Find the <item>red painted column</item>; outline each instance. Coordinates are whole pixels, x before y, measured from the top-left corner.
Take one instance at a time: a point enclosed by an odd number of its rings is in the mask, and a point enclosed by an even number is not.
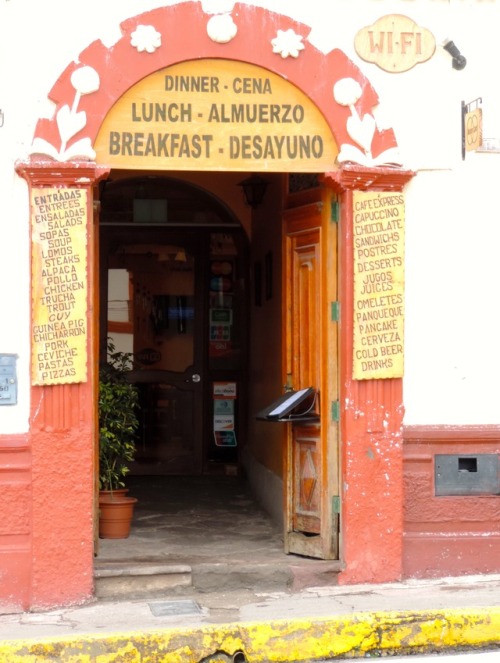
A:
[[[340,574],[339,582],[343,584],[391,582],[401,579],[403,559],[403,438],[402,430],[404,407],[403,409],[402,379],[371,380],[356,380],[352,379],[353,353],[353,220],[352,189],[386,191],[401,190],[402,186],[411,176],[408,172],[371,169],[346,165],[339,172],[327,174],[326,181],[342,192],[339,238],[340,292],[341,311],[340,344],[341,441],[340,446],[341,481],[341,557],[346,569]]]
[[[30,443],[31,451],[31,581],[29,605],[32,609],[42,609],[84,602],[93,595],[93,526],[95,457],[94,448],[94,384],[96,373],[92,359],[93,329],[93,237],[92,186],[95,180],[95,166],[85,164],[57,164],[44,162],[40,164],[19,164],[17,170],[28,181],[29,187],[84,188],[88,194],[87,225],[87,357],[87,381],[82,383],[31,387]]]
[[[342,294],[342,326],[341,375],[343,415],[341,419],[341,453],[343,554],[346,569],[339,578],[341,583],[382,582],[398,580],[402,577],[403,523],[402,421],[403,417],[402,380],[352,380],[353,298],[352,191],[345,194],[342,206],[342,240],[344,244],[341,254]]]
[[[24,611],[29,607],[31,580],[31,457],[28,436],[24,435],[3,435],[0,440],[0,492],[2,496],[2,516],[0,524],[0,614]]]

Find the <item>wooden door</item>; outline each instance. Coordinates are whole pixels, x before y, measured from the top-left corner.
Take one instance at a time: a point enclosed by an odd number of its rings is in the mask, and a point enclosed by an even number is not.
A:
[[[287,424],[285,452],[285,548],[286,552],[324,559],[338,559],[338,424],[336,420],[338,380],[336,303],[337,291],[337,223],[332,221],[333,193],[323,190],[318,202],[286,211],[284,217],[285,226],[284,239],[284,365],[286,374],[284,378],[287,387],[296,390],[314,386],[318,393],[317,412],[320,416],[319,423],[305,425],[301,423]]]

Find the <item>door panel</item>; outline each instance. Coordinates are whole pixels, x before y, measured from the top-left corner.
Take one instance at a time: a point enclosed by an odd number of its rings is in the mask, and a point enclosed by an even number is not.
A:
[[[202,399],[198,393],[199,383],[191,383],[188,376],[184,381],[176,376],[169,380],[166,374],[161,375],[162,382],[157,382],[160,376],[135,372],[133,378],[139,386],[140,417],[141,423],[136,462],[133,468],[135,472],[158,474],[196,474],[201,472],[201,437],[195,432],[199,429],[198,418],[194,416]]]
[[[317,428],[311,426],[300,428],[296,426],[293,432],[293,459],[294,465],[293,470],[294,484],[293,531],[321,534],[321,451],[320,438]]]
[[[336,300],[336,224],[330,222],[331,193],[323,191],[323,201],[285,212],[284,262],[285,266],[284,282],[285,378],[287,386],[295,390],[313,386],[319,394],[315,409],[320,416],[319,424],[287,424],[285,459],[286,481],[285,548],[287,552],[325,559],[336,559],[338,555],[338,517],[334,510],[334,497],[338,495],[338,452],[337,423],[331,420],[331,403],[337,396],[337,363],[336,324],[328,315],[332,301]]]
[[[319,357],[317,341],[320,337],[320,260],[319,252],[320,240],[319,229],[290,237],[291,246],[292,294],[292,313],[293,317],[292,334],[293,361],[292,370],[297,388],[309,386],[319,386]]]
[[[130,306],[130,332],[118,339],[134,357],[134,368],[129,377],[139,387],[140,427],[136,458],[131,472],[153,474],[198,474],[202,471],[203,347],[203,299],[201,291],[200,259],[195,248],[178,242],[174,244],[129,244],[121,246],[118,251],[121,275],[129,280]],[[109,304],[118,303],[117,311],[125,309],[112,291],[112,282],[116,283],[120,274],[110,271]],[[113,310],[110,305],[108,317],[108,330],[113,330]],[[114,333],[115,343],[119,334]]]

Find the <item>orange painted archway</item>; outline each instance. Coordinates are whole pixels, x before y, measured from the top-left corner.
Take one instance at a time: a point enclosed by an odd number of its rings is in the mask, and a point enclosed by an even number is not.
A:
[[[32,154],[42,154],[60,161],[95,158],[93,145],[103,120],[115,102],[137,82],[154,72],[174,64],[193,59],[220,58],[251,63],[281,76],[304,92],[324,116],[340,149],[339,162],[354,161],[368,167],[398,163],[397,143],[392,129],[379,130],[371,113],[379,99],[370,83],[342,51],[335,49],[325,55],[308,42],[309,28],[288,18],[258,7],[236,4],[232,12],[221,15],[211,15],[204,12],[200,3],[186,2],[176,5],[157,9],[129,19],[121,24],[121,38],[109,48],[95,41],[80,54],[78,62],[70,63],[48,95],[56,106],[52,119],[41,119],[36,128]]]
[[[219,58],[251,63],[285,78],[303,92],[322,113],[340,151],[324,181],[342,194],[340,246],[342,276],[340,353],[341,411],[343,492],[341,521],[345,569],[341,582],[395,581],[402,575],[402,380],[352,381],[352,189],[400,190],[412,175],[401,169],[393,129],[378,130],[372,112],[379,100],[371,84],[341,50],[322,53],[308,41],[309,27],[264,9],[236,3],[230,13],[211,14],[203,9],[207,2],[186,2],[134,16],[121,24],[121,37],[110,47],[97,40],[66,68],[48,95],[55,105],[53,118],[38,120],[29,160],[18,164],[17,170],[34,187],[82,187],[92,191],[92,185],[108,164],[95,162],[94,144],[102,123],[115,103],[137,82],[163,68],[192,59]],[[32,423],[29,436],[33,483],[30,560],[7,589],[11,602],[27,607],[46,607],[82,601],[91,595],[93,571],[92,500],[92,442],[93,374],[90,366],[88,383],[31,387]],[[91,326],[93,274],[89,268],[88,321]],[[65,495],[64,508],[70,512],[70,519],[63,519],[62,507],[51,505],[59,494]],[[71,491],[75,472],[64,472],[65,467],[79,468],[80,490]],[[88,235],[92,240],[92,198],[89,194]],[[95,357],[95,340],[90,333],[87,356]],[[57,472],[52,463],[57,453]],[[94,257],[89,252],[89,267]]]

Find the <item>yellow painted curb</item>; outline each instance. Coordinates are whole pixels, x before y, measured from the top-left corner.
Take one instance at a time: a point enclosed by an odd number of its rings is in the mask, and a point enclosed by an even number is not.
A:
[[[0,641],[0,663],[122,663],[196,663],[201,660],[214,663],[230,661],[236,653],[242,652],[238,659],[254,663],[297,662],[339,656],[346,657],[362,656],[369,652],[403,653],[460,647],[482,647],[500,644],[500,607],[402,612],[353,613],[349,615],[320,619],[279,620],[266,623],[235,623],[191,628],[187,627],[106,635],[88,635],[34,640]]]

